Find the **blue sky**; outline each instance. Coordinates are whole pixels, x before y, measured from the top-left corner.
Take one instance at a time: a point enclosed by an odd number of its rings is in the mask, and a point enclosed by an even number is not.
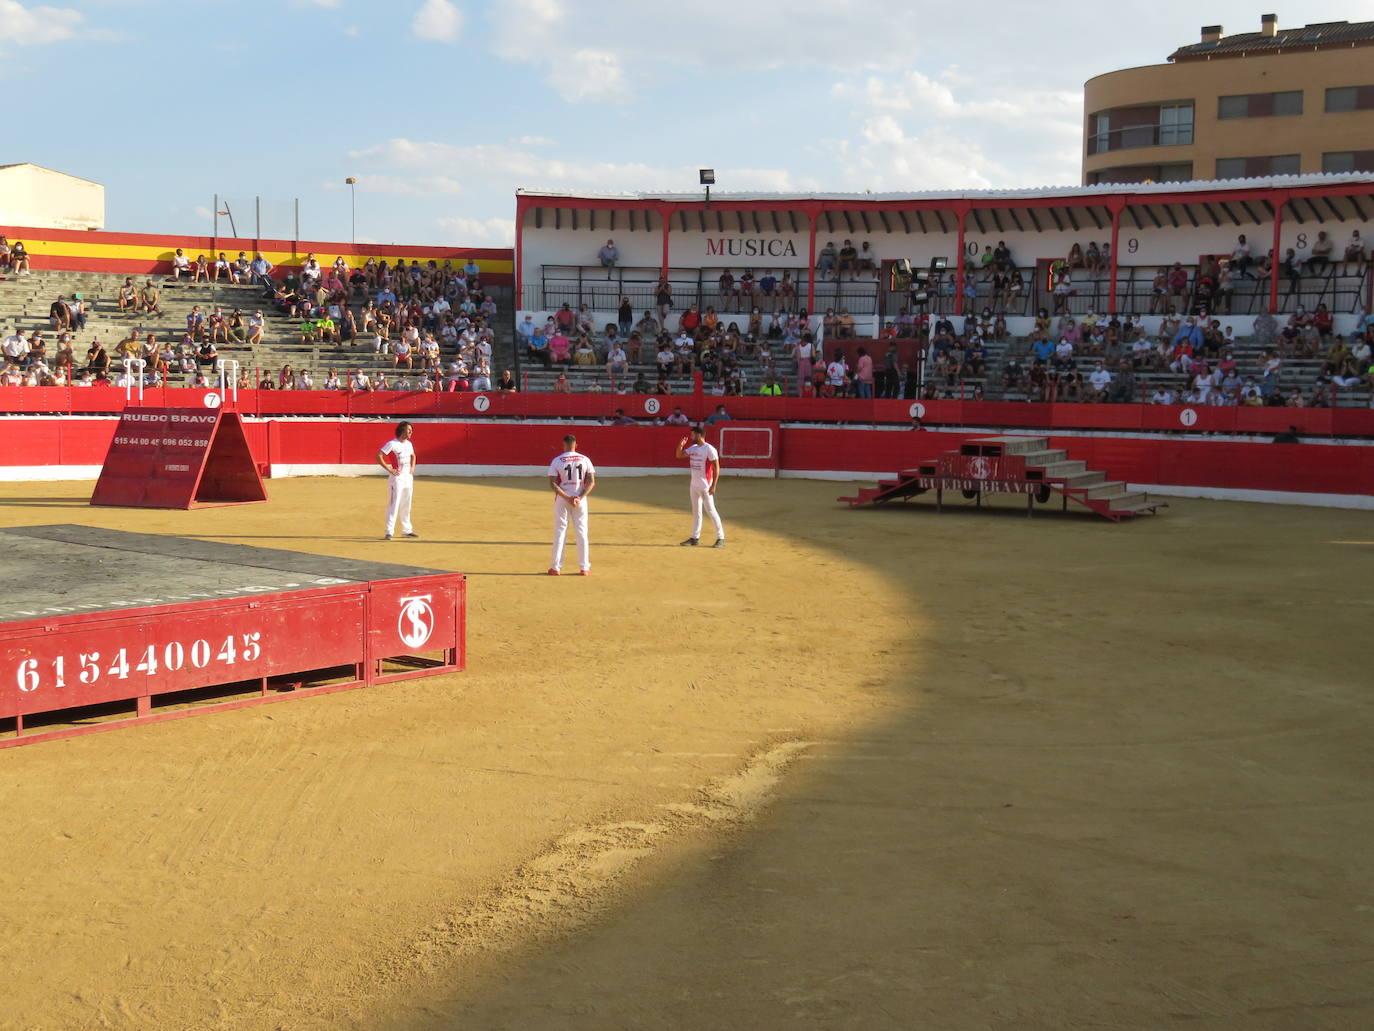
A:
[[[252,197],[264,197],[263,235],[290,236],[290,199],[300,197],[302,237],[345,241],[351,232],[347,176],[357,176],[357,235],[361,242],[508,245],[515,188],[591,191],[695,189],[697,167],[716,167],[720,190],[909,190],[1077,183],[1084,79],[1120,67],[1161,62],[1178,45],[1196,41],[1200,24],[1220,22],[1228,33],[1257,30],[1261,8],[1231,0],[1032,5],[986,0],[980,5],[803,0],[757,6],[530,0],[488,4],[469,0],[101,0],[69,4],[0,0],[0,87],[6,94],[0,132],[0,163],[29,161],[105,183],[108,229],[140,232],[208,233],[213,195],[227,196],[241,234],[252,234]],[[1318,21],[1374,19],[1374,0],[1320,1],[1277,11],[1281,27]]]

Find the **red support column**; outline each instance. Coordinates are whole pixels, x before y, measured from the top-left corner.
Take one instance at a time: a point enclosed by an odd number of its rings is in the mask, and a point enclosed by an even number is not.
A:
[[[958,222],[957,243],[958,249],[956,271],[956,292],[954,308],[954,314],[963,315],[964,287],[966,266],[965,243],[965,222],[970,206],[966,203],[956,208]]]
[[[526,206],[526,202],[523,196],[517,195],[516,227],[513,258],[514,266],[513,272],[514,294],[513,310],[518,313],[523,305],[522,286],[523,282],[522,267],[522,245],[523,225]]]
[[[1112,200],[1110,207],[1112,214],[1112,224],[1110,245],[1109,290],[1108,314],[1114,316],[1117,312],[1117,300],[1119,259],[1118,258],[1119,234],[1121,216],[1124,209],[1124,201],[1118,198]]]
[[[815,307],[815,282],[817,258],[816,251],[816,242],[819,213],[819,209],[808,209],[806,213],[809,221],[809,241],[808,246],[809,262],[807,280],[807,289],[806,308],[808,315],[814,313]]]
[[[1278,310],[1278,291],[1280,264],[1282,259],[1281,246],[1282,211],[1287,199],[1287,194],[1273,194],[1271,200],[1274,211],[1274,222],[1272,242],[1272,255],[1270,283],[1269,314],[1275,314]]]

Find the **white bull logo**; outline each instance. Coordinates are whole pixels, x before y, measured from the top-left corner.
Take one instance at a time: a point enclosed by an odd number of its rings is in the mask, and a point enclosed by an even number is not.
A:
[[[400,599],[401,609],[398,618],[398,633],[403,643],[410,648],[419,648],[429,641],[434,629],[435,617],[430,603],[432,595],[411,596]]]

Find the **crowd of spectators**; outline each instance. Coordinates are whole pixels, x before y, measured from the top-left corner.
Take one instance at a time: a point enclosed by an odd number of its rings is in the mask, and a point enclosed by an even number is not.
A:
[[[146,385],[206,386],[215,374],[221,348],[246,349],[262,343],[268,322],[264,311],[274,311],[298,324],[301,343],[327,342],[350,345],[392,369],[374,375],[363,369],[348,369],[342,379],[331,370],[318,384],[310,370],[286,368],[258,379],[248,370],[240,369],[238,385],[244,389],[458,390],[517,389],[509,370],[497,379],[491,369],[495,301],[482,288],[478,264],[385,262],[374,259],[352,270],[341,257],[326,269],[310,254],[298,273],[275,282],[272,267],[259,253],[251,261],[243,251],[231,262],[223,253],[212,263],[176,251],[169,283],[217,282],[256,283],[264,289],[264,306],[252,309],[192,304],[183,333],[160,342],[155,334],[134,328],[108,347],[96,338],[81,355],[74,335],[86,328],[88,309],[84,295],[58,296],[47,312],[52,344],[41,328],[26,335],[16,328],[4,336],[0,385],[58,386],[112,383],[121,386],[132,376]],[[162,288],[148,277],[140,287],[128,276],[114,295],[119,318],[162,315]]]
[[[806,311],[764,313],[756,305],[744,321],[723,319],[712,305],[702,311],[693,304],[677,318],[676,333],[669,330],[666,319],[646,309],[638,320],[627,296],[621,300],[616,322],[597,327],[593,313],[584,304],[575,311],[566,302],[540,325],[527,313],[517,327],[517,340],[526,357],[549,369],[561,367],[566,375],[555,381],[554,391],[571,390],[566,372],[578,367],[603,368],[613,391],[669,394],[672,378],[701,372],[707,391],[736,396],[754,391],[745,362],[758,369],[762,392],[779,386],[777,362],[784,357],[795,359],[803,348],[808,353],[813,344]],[[599,379],[590,379],[587,389],[594,393],[601,389]],[[645,372],[651,366],[657,381],[650,386]]]

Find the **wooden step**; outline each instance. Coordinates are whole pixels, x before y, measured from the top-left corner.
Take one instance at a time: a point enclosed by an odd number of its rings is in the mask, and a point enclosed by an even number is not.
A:
[[[1122,511],[1144,502],[1147,495],[1143,492],[1131,492],[1127,492],[1110,498],[1110,507],[1113,512]]]
[[[1165,507],[1165,503],[1145,496],[1144,499],[1126,504],[1113,503],[1111,511],[1115,513],[1125,513],[1136,514],[1153,511],[1160,507]]]
[[[1057,480],[1082,474],[1087,471],[1085,462],[1078,460],[1064,460],[1043,467],[1044,476],[1048,479],[1053,479]]]
[[[1106,476],[1104,472],[1093,470],[1087,470],[1064,478],[1064,486],[1075,490],[1086,489],[1106,481]]]
[[[1028,467],[1047,466],[1067,458],[1067,451],[1062,449],[1052,449],[1050,450],[1022,453]]]
[[[1013,436],[997,436],[984,438],[972,438],[968,443],[981,445],[996,444],[1001,445],[1003,454],[1026,454],[1049,449],[1049,437]]]
[[[1088,488],[1086,495],[1089,499],[1102,500],[1117,497],[1125,492],[1125,483],[1121,481],[1107,481]]]

